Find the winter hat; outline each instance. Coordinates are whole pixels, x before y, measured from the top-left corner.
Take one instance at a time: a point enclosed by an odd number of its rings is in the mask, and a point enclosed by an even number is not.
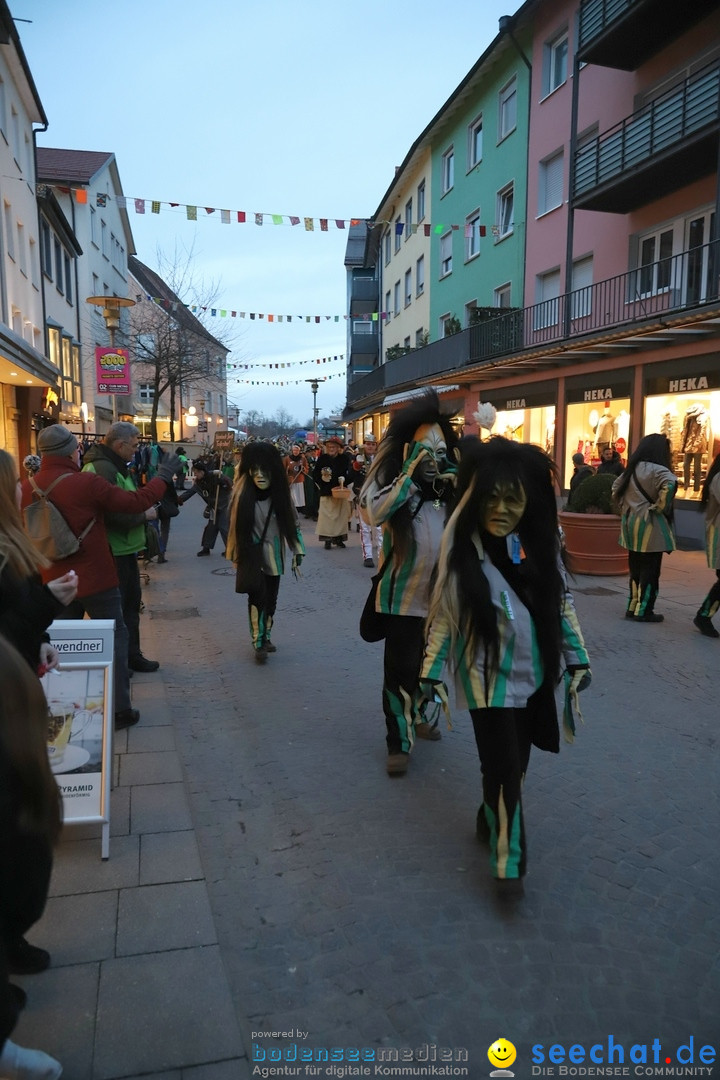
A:
[[[37,440],[37,447],[42,455],[70,456],[78,449],[78,442],[74,435],[64,426],[60,424],[54,424],[43,429],[40,433]]]
[[[344,443],[338,436],[334,435],[325,440],[326,445],[330,444],[334,444],[344,448]]]

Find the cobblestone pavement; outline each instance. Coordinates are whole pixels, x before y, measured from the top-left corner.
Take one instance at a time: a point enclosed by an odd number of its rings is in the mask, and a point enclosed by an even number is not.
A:
[[[273,637],[279,650],[261,667],[251,658],[244,596],[235,595],[231,568],[219,556],[196,560],[201,510],[190,505],[173,525],[167,565],[152,569],[142,627],[146,654],[162,660],[161,673],[137,678],[134,692],[149,684],[170,714],[182,771],[168,786],[185,786],[218,955],[244,1045],[218,1053],[215,1073],[189,1068],[213,1057],[172,1060],[173,1069],[92,1066],[68,1080],[138,1074],[178,1080],[247,1076],[262,1052],[292,1054],[292,1047],[449,1048],[467,1052],[466,1074],[473,1078],[488,1075],[487,1047],[501,1036],[517,1046],[516,1077],[531,1076],[531,1046],[622,1043],[633,1076],[629,1047],[661,1040],[663,1061],[693,1037],[696,1064],[700,1045],[720,1045],[720,1010],[717,739],[720,642],[702,638],[690,622],[712,579],[700,552],[680,552],[665,558],[658,609],[666,614],[665,624],[636,626],[624,621],[625,579],[578,577],[573,590],[592,659],[593,683],[582,699],[585,724],[558,756],[533,752],[524,795],[530,869],[523,900],[499,902],[474,827],[480,775],[469,718],[457,710],[441,742],[417,744],[406,777],[387,778],[380,692],[382,646],[360,642],[356,622],[370,582],[355,533],[346,550],[323,551],[309,523],[303,526],[308,550],[301,583],[283,579]],[[199,991],[196,1009],[211,1021],[214,995]],[[132,996],[122,1004],[131,1032],[136,1010]],[[149,703],[136,734],[153,720]],[[404,1076],[425,1075],[418,1060]],[[76,1036],[90,1038],[92,1016]],[[31,1010],[22,1023],[35,1036]],[[322,1065],[316,1075],[340,1075]]]

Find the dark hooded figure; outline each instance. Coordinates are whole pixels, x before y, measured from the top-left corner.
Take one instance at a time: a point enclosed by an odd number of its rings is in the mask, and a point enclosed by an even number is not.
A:
[[[382,700],[387,732],[387,770],[390,775],[405,774],[415,737],[439,740],[440,729],[425,720],[424,711],[418,708],[416,694],[422,654],[424,621],[428,613],[430,581],[453,494],[458,440],[448,416],[441,413],[436,391],[429,391],[398,412],[392,419],[369,470],[360,498],[360,513],[369,524],[382,526],[383,535],[375,606],[377,611],[389,615],[385,640]]]
[[[251,637],[255,658],[258,663],[266,663],[268,654],[278,651],[270,639],[277,602],[280,580],[285,568],[285,544],[292,552],[292,569],[295,574],[306,552],[298,523],[297,512],[292,502],[280,452],[271,443],[251,442],[244,447],[230,503],[230,521],[227,555],[238,568],[236,591],[247,591],[240,587],[240,567],[252,544],[262,544],[261,573],[259,582],[248,590],[248,612]]]
[[[569,703],[590,681],[589,662],[562,564],[555,493],[556,467],[542,449],[494,436],[487,441],[464,439],[453,512],[442,540],[430,610],[420,687],[426,701],[445,697],[441,676],[447,664],[454,677],[458,702],[469,708],[481,765],[483,798],[477,818],[478,836],[490,844],[492,873],[499,882],[515,881],[516,888],[526,869],[526,851],[521,792],[532,745],[556,753],[559,748],[559,728],[553,692],[564,668],[566,674],[566,737],[571,741],[574,729]]]

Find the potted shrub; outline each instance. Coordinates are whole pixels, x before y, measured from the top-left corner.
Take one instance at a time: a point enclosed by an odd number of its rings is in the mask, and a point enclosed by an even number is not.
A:
[[[560,512],[559,518],[564,534],[569,569],[574,573],[604,576],[628,574],[627,550],[619,545],[620,519],[614,506],[611,492],[615,477],[608,474],[593,474],[582,481],[572,494],[566,510]]]

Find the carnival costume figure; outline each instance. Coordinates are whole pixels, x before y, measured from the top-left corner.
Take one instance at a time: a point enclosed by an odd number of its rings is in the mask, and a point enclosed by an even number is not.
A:
[[[319,493],[319,506],[316,533],[319,539],[324,541],[324,549],[329,550],[334,545],[343,549],[348,538],[348,527],[352,506],[349,498],[335,497],[332,490],[341,487],[348,487],[354,483],[350,461],[344,450],[344,444],[336,435],[326,439],[324,452],[319,455],[313,469],[313,478]]]
[[[227,557],[235,563],[239,575],[240,564],[251,545],[262,544],[262,570],[259,583],[248,592],[248,612],[251,640],[256,661],[265,664],[268,654],[278,651],[271,638],[281,576],[285,568],[285,544],[292,553],[292,570],[295,575],[306,552],[298,523],[297,512],[293,506],[280,452],[268,442],[251,442],[244,447],[231,500]]]
[[[477,817],[478,837],[489,844],[492,875],[501,882],[523,878],[526,870],[526,848],[521,793],[532,745],[551,752],[559,751],[559,729],[554,693],[564,667],[566,686],[565,735],[572,742],[577,693],[590,682],[589,661],[563,567],[553,480],[557,478],[556,467],[540,448],[493,436],[487,441],[463,440],[454,510],[442,540],[427,627],[427,640],[421,674],[421,695],[424,700],[445,699],[442,672],[447,664],[454,677],[458,703],[469,708],[480,761],[483,799]]]
[[[383,526],[375,607],[377,611],[389,615],[385,639],[382,702],[387,732],[387,770],[390,775],[405,774],[415,738],[440,739],[440,729],[426,721],[424,708],[419,708],[417,691],[424,640],[424,622],[429,610],[430,581],[454,491],[457,438],[448,417],[441,413],[437,393],[430,390],[394,416],[376,454],[360,496],[360,512],[371,526]]]

